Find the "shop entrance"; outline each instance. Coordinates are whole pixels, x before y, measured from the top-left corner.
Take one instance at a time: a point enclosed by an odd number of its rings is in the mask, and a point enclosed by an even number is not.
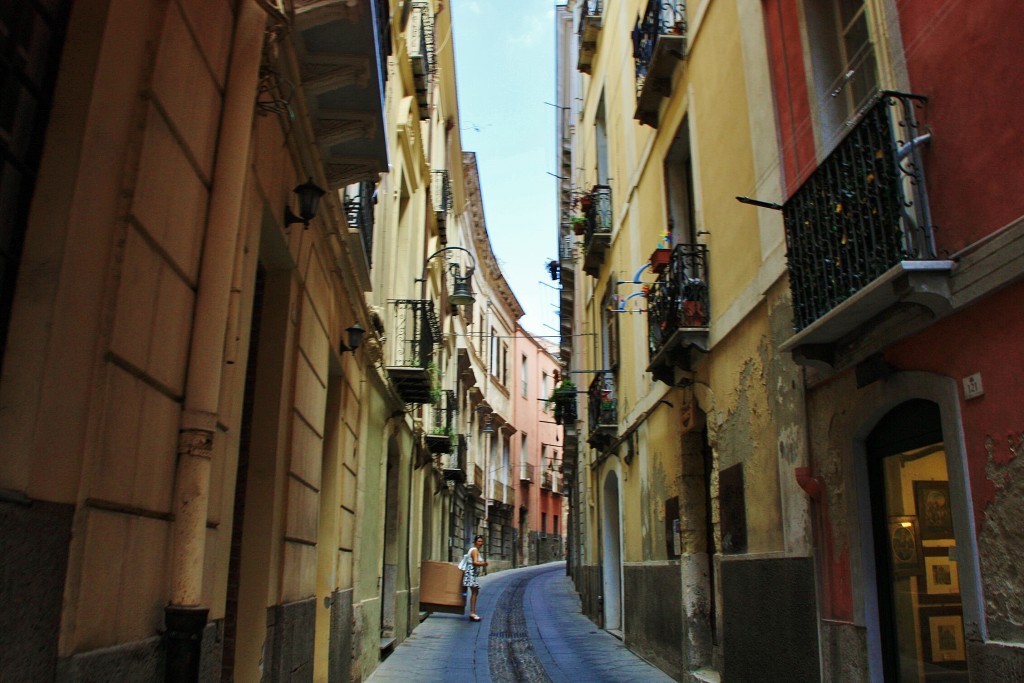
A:
[[[968,681],[967,661],[957,556],[958,542],[954,531],[949,479],[939,406],[929,400],[915,399],[901,403],[883,417],[868,436],[866,443],[875,547],[879,626],[885,679],[905,683],[930,683],[934,681]]]

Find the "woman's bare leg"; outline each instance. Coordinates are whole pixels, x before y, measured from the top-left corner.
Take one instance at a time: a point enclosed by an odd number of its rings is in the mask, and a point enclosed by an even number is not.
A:
[[[470,616],[476,616],[475,609],[477,602],[478,595],[479,591],[478,587],[471,588],[470,609]]]

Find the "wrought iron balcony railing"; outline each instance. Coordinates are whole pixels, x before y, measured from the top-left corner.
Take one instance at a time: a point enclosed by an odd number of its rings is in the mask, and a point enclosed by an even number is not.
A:
[[[372,265],[372,257],[374,222],[374,200],[375,184],[371,181],[362,181],[346,188],[344,200],[344,208],[349,226],[359,231],[368,267]]]
[[[670,93],[672,74],[676,65],[685,57],[687,32],[686,7],[684,2],[671,2],[663,0],[649,0],[643,17],[638,18],[633,31],[633,55],[635,64],[638,105],[635,118],[648,125],[657,126],[659,105],[662,98]]]
[[[531,482],[535,480],[535,476],[536,466],[532,463],[523,462],[520,466],[520,480],[522,481]]]
[[[579,53],[577,63],[577,70],[590,74],[597,41],[602,26],[603,0],[583,0],[580,4],[579,43]]]
[[[455,451],[448,456],[447,465],[444,469],[444,477],[446,481],[454,481],[458,483],[464,483],[467,479],[467,474],[466,470],[467,466],[468,442],[465,435],[457,435]]]
[[[435,397],[433,391],[437,380],[435,367],[432,362],[434,350],[441,338],[440,327],[432,300],[398,300],[391,302],[395,312],[393,330],[394,347],[387,371],[397,391],[406,403],[432,403]]]
[[[406,39],[408,53],[412,68],[416,94],[421,119],[429,119],[429,90],[432,76],[436,68],[434,37],[434,20],[429,3],[422,0],[414,0],[408,22]]]
[[[451,390],[441,390],[438,394],[432,408],[433,418],[433,425],[428,440],[429,449],[434,453],[450,453],[454,448],[453,436],[458,406],[455,391]]]
[[[649,287],[647,309],[649,352],[652,360],[662,351],[676,332],[682,329],[701,328],[705,333],[709,324],[709,296],[707,266],[707,246],[702,244],[680,244],[673,248],[668,266],[659,275],[658,280]]]
[[[431,191],[433,208],[439,233],[439,237],[442,244],[447,244],[447,216],[452,204],[452,195],[448,170],[433,170],[432,174]]]
[[[794,309],[794,327],[798,332],[818,321],[895,267],[919,271],[927,268],[904,268],[905,262],[920,261],[935,262],[937,271],[944,262],[936,262],[936,248],[928,207],[923,166],[918,147],[929,137],[922,134],[915,111],[926,101],[921,96],[884,91],[864,113],[854,128],[783,206],[787,248],[787,258]]]
[[[598,448],[608,445],[617,433],[618,427],[617,399],[613,375],[609,372],[599,372],[595,377],[588,388],[588,415],[589,435],[588,442],[593,446]]]
[[[590,201],[589,206],[586,210],[586,219],[584,237],[584,272],[594,277],[598,276],[605,252],[610,245],[613,225],[613,213],[611,187],[604,185],[595,185],[589,195]]]

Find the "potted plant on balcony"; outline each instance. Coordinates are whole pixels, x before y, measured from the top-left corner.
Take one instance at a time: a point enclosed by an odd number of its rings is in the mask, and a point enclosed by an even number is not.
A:
[[[577,416],[576,405],[576,400],[577,388],[570,378],[564,378],[554,390],[549,401],[554,404],[554,417],[556,424],[571,423],[575,422]]]
[[[672,250],[670,248],[658,247],[651,254],[650,259],[651,271],[656,274],[661,274],[670,263]]]
[[[430,434],[425,435],[428,450],[433,454],[440,454],[451,453],[453,450],[453,442],[454,438],[450,428],[444,427],[435,427]]]
[[[574,234],[578,236],[584,235],[586,230],[586,220],[585,216],[579,214],[575,214],[570,217],[570,221]]]
[[[652,272],[656,274],[663,272],[670,262],[672,250],[671,237],[671,232],[666,232],[662,234],[662,238],[655,250],[651,253],[650,262]]]

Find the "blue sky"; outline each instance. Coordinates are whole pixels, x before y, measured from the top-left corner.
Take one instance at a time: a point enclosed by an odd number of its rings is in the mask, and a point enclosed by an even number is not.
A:
[[[556,179],[547,173],[555,170],[555,109],[544,102],[554,102],[554,0],[449,0],[452,15],[463,150],[477,153],[485,215],[493,250],[511,287],[526,313],[521,323],[536,335],[558,335],[557,293],[544,266],[557,255],[556,220]]]

